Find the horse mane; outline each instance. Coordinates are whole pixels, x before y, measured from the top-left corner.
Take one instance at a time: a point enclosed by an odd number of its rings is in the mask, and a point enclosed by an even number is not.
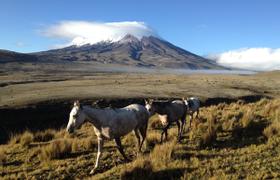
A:
[[[189,99],[190,100],[187,100],[189,106],[192,107],[194,104],[193,100]]]
[[[154,101],[152,104],[160,108],[165,108],[165,107],[170,105],[171,103],[171,101]]]

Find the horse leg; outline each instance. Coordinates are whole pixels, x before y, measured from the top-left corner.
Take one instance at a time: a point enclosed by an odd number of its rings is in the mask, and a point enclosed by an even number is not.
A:
[[[186,120],[186,114],[184,114],[181,119],[181,136],[184,132],[184,131]]]
[[[176,122],[178,129],[178,142],[180,142],[181,138],[181,129],[179,120],[176,121]]]
[[[165,126],[167,127],[164,127],[162,132],[161,135],[161,139],[160,143],[162,143],[163,139],[163,134],[165,134],[165,140],[167,140],[168,132],[167,131],[170,125],[169,121],[167,125]]]
[[[118,137],[119,138],[115,138],[115,140],[117,147],[119,151],[122,155],[124,157],[125,161],[129,161],[129,160],[126,156],[123,150],[123,146],[122,146],[120,138]]]
[[[134,129],[134,132],[137,139],[138,147],[140,147],[140,137],[138,129],[136,129],[138,128]]]
[[[98,166],[99,162],[99,160],[101,156],[103,145],[103,139],[99,137],[98,138],[98,149],[96,161],[94,168],[94,169],[91,170],[90,174],[94,174],[94,173]]]
[[[139,129],[142,137],[142,140],[139,147],[139,152],[141,152],[141,148],[143,144],[146,137],[147,127],[147,123],[144,125]]]
[[[189,130],[191,130],[192,123],[193,117],[193,113],[191,113],[190,117]]]
[[[199,116],[199,110],[198,108],[196,118]]]

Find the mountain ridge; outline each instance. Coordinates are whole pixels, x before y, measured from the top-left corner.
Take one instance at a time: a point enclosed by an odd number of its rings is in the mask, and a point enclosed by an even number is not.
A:
[[[126,34],[123,38],[116,42],[108,41],[103,41],[98,43],[81,45],[81,46],[74,45],[63,48],[44,51],[26,54],[27,55],[34,58],[34,60],[47,62],[66,61],[70,62],[81,61],[92,61],[98,64],[110,64],[125,65],[137,67],[152,67],[169,68],[192,69],[227,69],[215,63],[216,62],[197,55],[181,48],[169,42],[158,37],[150,36],[144,36],[140,39],[130,34]]]

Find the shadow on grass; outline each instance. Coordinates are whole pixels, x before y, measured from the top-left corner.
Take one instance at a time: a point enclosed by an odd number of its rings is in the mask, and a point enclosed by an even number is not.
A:
[[[255,144],[256,145],[262,144],[265,143],[266,140],[264,136],[263,135],[263,131],[269,124],[267,120],[261,120],[259,121],[253,121],[249,126],[244,128],[240,127],[236,127],[231,133],[231,137],[227,139],[214,142],[213,145],[214,148],[231,148],[235,149],[244,147]]]
[[[184,173],[184,171],[191,171],[191,169],[183,168],[179,168],[167,169],[153,172],[152,169],[147,168],[143,168],[137,167],[139,168],[134,168],[132,171],[126,172],[121,175],[121,179],[124,180],[138,180],[147,179],[151,180],[162,179],[167,179],[165,180],[172,179],[179,179]]]
[[[24,163],[22,162],[24,161],[15,160],[13,161],[9,162],[5,162],[4,161],[3,166],[19,166]]]

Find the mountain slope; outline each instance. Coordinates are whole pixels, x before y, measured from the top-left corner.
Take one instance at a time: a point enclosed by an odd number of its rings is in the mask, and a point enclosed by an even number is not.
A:
[[[93,61],[97,63],[108,64],[112,64],[127,65],[141,67],[162,67],[175,68],[198,69],[226,69],[223,67],[218,65],[213,61],[204,58],[187,51],[176,46],[166,41],[153,36],[145,37],[145,36],[140,40],[133,36],[128,34],[118,42],[102,42],[95,44],[91,45],[89,44],[81,46],[71,46],[64,48],[35,53],[31,53],[39,59],[45,61],[56,61],[60,60],[65,61]]]
[[[1,50],[0,48],[0,63],[3,62],[17,62],[21,61],[20,62],[36,61],[39,59],[36,56],[22,53],[14,52],[15,51]]]

